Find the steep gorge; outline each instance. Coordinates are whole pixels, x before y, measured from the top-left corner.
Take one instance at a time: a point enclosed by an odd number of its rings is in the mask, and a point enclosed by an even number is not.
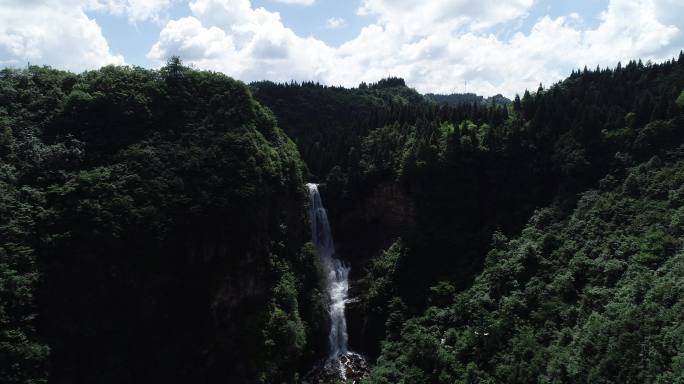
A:
[[[159,70],[113,66],[77,75],[40,67],[0,71],[0,298],[0,377],[11,383],[163,382],[300,383],[317,361],[367,370],[360,351],[374,367],[363,383],[572,382],[677,382],[683,375],[681,314],[684,292],[681,272],[684,117],[684,53],[678,60],[646,65],[635,62],[612,69],[576,72],[558,84],[516,97],[512,104],[438,105],[411,89],[399,78],[351,89],[305,84],[242,83],[217,73],[193,70],[174,60]],[[341,373],[316,383],[339,382]],[[628,319],[648,319],[645,325]]]
[[[623,180],[629,169],[649,160],[653,156],[671,157],[683,140],[681,115],[684,104],[684,54],[679,59],[647,66],[635,61],[615,69],[574,71],[569,78],[546,89],[526,93],[504,108],[470,106],[450,107],[412,99],[412,91],[402,84],[345,90],[328,88],[314,84],[256,84],[254,95],[272,109],[284,130],[294,139],[312,170],[328,206],[340,254],[352,264],[350,295],[359,300],[347,307],[350,344],[373,359],[382,354],[382,363],[370,382],[414,382],[394,372],[425,372],[415,382],[439,382],[431,370],[443,361],[432,353],[444,353],[445,361],[456,359],[421,336],[430,332],[418,326],[434,312],[447,317],[456,294],[466,291],[489,273],[501,273],[486,260],[501,239],[517,239],[536,211],[547,206],[559,214],[553,221],[571,215],[584,191],[605,187],[606,180]],[[493,369],[500,361],[481,360],[468,377],[499,377]],[[375,112],[367,113],[356,105],[373,105]],[[445,373],[445,377],[465,379],[455,374]],[[325,109],[316,103],[324,98]]]

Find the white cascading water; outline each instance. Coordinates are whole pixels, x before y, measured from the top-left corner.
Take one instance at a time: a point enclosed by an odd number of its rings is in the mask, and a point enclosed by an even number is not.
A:
[[[326,211],[323,205],[318,189],[318,184],[307,184],[310,199],[309,216],[311,226],[312,240],[317,248],[325,274],[328,293],[330,302],[329,312],[331,320],[331,328],[329,334],[330,347],[328,360],[331,361],[348,352],[348,339],[345,315],[345,306],[347,302],[348,288],[348,277],[350,268],[341,261],[335,257],[335,249],[331,230]]]

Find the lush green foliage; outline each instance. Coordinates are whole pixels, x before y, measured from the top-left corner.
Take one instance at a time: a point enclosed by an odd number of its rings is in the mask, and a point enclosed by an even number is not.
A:
[[[458,106],[464,104],[477,104],[500,105],[506,105],[511,103],[510,100],[499,94],[485,99],[484,97],[471,93],[464,93],[462,94],[451,94],[447,95],[431,94],[426,94],[425,97],[438,103],[443,104],[447,104],[453,106]]]
[[[678,61],[575,72],[563,82],[518,96],[512,101],[460,102],[458,97],[421,96],[396,77],[347,89],[312,84],[240,83],[220,74],[193,70],[173,59],[159,71],[113,66],[78,75],[39,67],[0,71],[0,378],[11,383],[46,382],[199,382],[270,383],[295,382],[326,349],[327,317],[316,253],[306,226],[304,177],[318,180],[331,217],[339,255],[352,263],[354,301],[347,307],[352,346],[378,360],[368,383],[532,383],[660,383],[683,382],[684,208],[684,53]]]
[[[314,252],[302,246],[308,238],[304,214],[303,165],[295,146],[277,126],[271,113],[253,100],[246,86],[220,74],[190,70],[175,60],[159,71],[114,66],[78,75],[33,66],[26,70],[5,70],[0,73],[2,145],[0,276],[1,308],[0,375],[11,382],[35,382],[45,379],[48,343],[51,382],[195,381],[272,382],[292,377],[299,368],[296,363],[316,357],[321,298],[313,293],[318,286]]]
[[[572,376],[557,376],[555,371],[544,372],[549,355],[536,355],[539,333],[547,332],[543,324],[530,323],[530,312],[520,315],[527,326],[500,336],[496,351],[507,351],[509,342],[518,349],[495,360],[488,355],[475,360],[476,344],[459,341],[464,353],[438,347],[445,333],[433,336],[435,315],[450,316],[454,293],[465,289],[461,300],[471,299],[480,283],[494,266],[505,278],[507,256],[492,262],[491,239],[517,235],[527,220],[539,207],[553,206],[553,222],[563,229],[582,192],[616,180],[624,180],[626,190],[637,191],[645,182],[626,170],[655,156],[665,158],[684,141],[682,110],[679,101],[684,84],[684,54],[678,60],[655,65],[632,62],[614,69],[580,70],[561,83],[516,97],[508,109],[478,104],[442,105],[415,101],[407,105],[379,104],[377,117],[354,123],[344,122],[351,117],[363,116],[364,108],[371,108],[359,95],[377,95],[378,88],[360,86],[359,90],[332,90],[292,85],[257,91],[257,97],[273,108],[284,129],[298,142],[305,160],[320,167],[311,170],[327,183],[324,188],[341,253],[355,262],[361,302],[350,307],[351,343],[373,356],[381,338],[386,341],[372,382],[451,382],[458,379],[472,382],[489,377],[493,382],[551,380],[577,382],[625,381],[627,376],[611,376],[621,364],[636,364],[637,359],[627,354],[622,361],[595,373],[572,366]],[[676,234],[650,233],[651,250],[641,254],[645,261],[659,255],[656,264],[672,258],[661,249],[679,246]],[[611,349],[616,356],[629,352],[611,344],[593,355],[584,352],[584,364]],[[618,231],[588,227],[583,235],[594,240]],[[471,336],[468,320],[450,322],[453,332]],[[566,275],[572,269],[564,264],[549,266],[548,275]],[[634,371],[626,371],[631,380],[669,380],[668,376],[640,376]],[[307,109],[315,117],[305,124],[291,117]],[[454,362],[441,379],[437,367],[441,360]],[[658,324],[639,330],[646,337],[659,335]],[[384,92],[409,92],[400,83],[391,88],[379,88]],[[317,117],[346,123],[334,127],[317,121]],[[641,206],[623,215],[638,221]],[[546,308],[547,312],[535,314],[544,322],[555,312]],[[672,321],[675,311],[663,311],[664,321]],[[650,370],[666,375],[665,363]],[[515,308],[517,296],[504,299]],[[527,368],[520,361],[535,357]],[[571,336],[577,323],[567,323]],[[397,237],[403,238],[402,246],[392,244]],[[402,328],[397,324],[418,315]],[[569,351],[553,343],[559,354]],[[561,238],[558,246],[573,247]],[[574,309],[573,298],[563,305]],[[676,340],[666,348],[680,348]],[[334,96],[338,91],[351,99]],[[526,355],[525,348],[536,352]]]
[[[45,382],[46,374],[46,360],[49,349],[36,335],[35,322],[35,296],[39,275],[36,265],[35,249],[31,247],[31,237],[35,230],[35,218],[41,214],[32,203],[31,190],[18,191],[12,182],[11,169],[4,168],[5,173],[0,181],[0,217],[7,218],[0,225],[0,376],[5,383],[38,383]]]
[[[684,157],[678,152],[665,166],[658,157],[631,170],[622,182],[611,175],[601,181],[602,190],[583,193],[573,214],[566,218],[554,208],[538,210],[518,237],[509,241],[500,232],[494,235],[484,269],[471,288],[452,296],[449,304],[429,307],[424,314],[405,323],[398,341],[390,337],[383,345],[383,353],[368,383],[469,383],[480,382],[503,383],[674,383],[684,381],[684,329],[681,322],[684,311],[684,254],[682,247],[684,200],[680,199],[684,187]]]
[[[401,124],[412,124],[422,117],[456,120],[473,117],[483,121],[503,121],[508,114],[503,107],[488,108],[483,105],[466,104],[455,107],[441,106],[406,86],[403,79],[389,78],[370,85],[362,83],[359,88],[349,89],[322,86],[318,84],[308,83],[275,84],[270,82],[251,83],[256,98],[273,110],[278,118],[280,126],[291,136],[298,146],[313,175],[322,180],[336,166],[345,168],[356,165],[358,153],[362,144],[362,139],[377,128],[397,122]]]

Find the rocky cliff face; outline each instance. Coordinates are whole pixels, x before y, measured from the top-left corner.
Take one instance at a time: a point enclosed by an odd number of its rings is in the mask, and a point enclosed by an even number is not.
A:
[[[370,255],[376,255],[378,251],[384,249],[390,245],[399,237],[404,236],[414,229],[416,224],[415,218],[416,212],[413,202],[399,184],[391,182],[387,182],[376,185],[369,194],[361,199],[348,209],[346,204],[332,210],[333,223],[340,253],[345,256],[354,263],[360,261],[367,260]]]
[[[385,334],[376,334],[378,330],[373,321],[364,310],[360,298],[363,294],[360,280],[365,276],[369,262],[379,255],[399,238],[407,236],[416,229],[417,221],[415,204],[400,185],[394,182],[383,182],[371,188],[369,192],[352,202],[344,198],[344,193],[334,186],[321,185],[325,201],[329,201],[329,209],[338,255],[351,265],[349,294],[350,300],[346,309],[350,348],[373,356],[378,353],[378,342]]]
[[[358,384],[369,375],[370,368],[364,356],[357,353],[348,352],[333,359],[320,361],[303,379],[302,384]]]

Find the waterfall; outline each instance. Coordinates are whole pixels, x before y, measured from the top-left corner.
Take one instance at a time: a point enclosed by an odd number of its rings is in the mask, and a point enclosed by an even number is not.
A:
[[[331,323],[331,328],[329,332],[329,360],[335,359],[339,356],[348,352],[347,344],[348,340],[345,312],[348,292],[348,277],[350,268],[335,256],[335,249],[331,230],[326,211],[322,203],[317,184],[307,184],[310,199],[309,216],[311,228],[312,240],[317,248],[325,275],[327,292],[330,300],[329,312]]]
[[[350,268],[336,257],[334,243],[326,209],[324,208],[317,184],[306,184],[309,194],[309,208],[308,215],[310,220],[312,240],[318,251],[325,279],[326,289],[329,300],[328,312],[330,317],[331,326],[329,332],[329,350],[327,358],[321,361],[304,379],[303,383],[341,382],[358,383],[368,375],[369,369],[367,362],[363,356],[348,350],[348,343],[347,326],[345,316],[345,307],[348,301],[348,292],[349,284],[348,279]]]

